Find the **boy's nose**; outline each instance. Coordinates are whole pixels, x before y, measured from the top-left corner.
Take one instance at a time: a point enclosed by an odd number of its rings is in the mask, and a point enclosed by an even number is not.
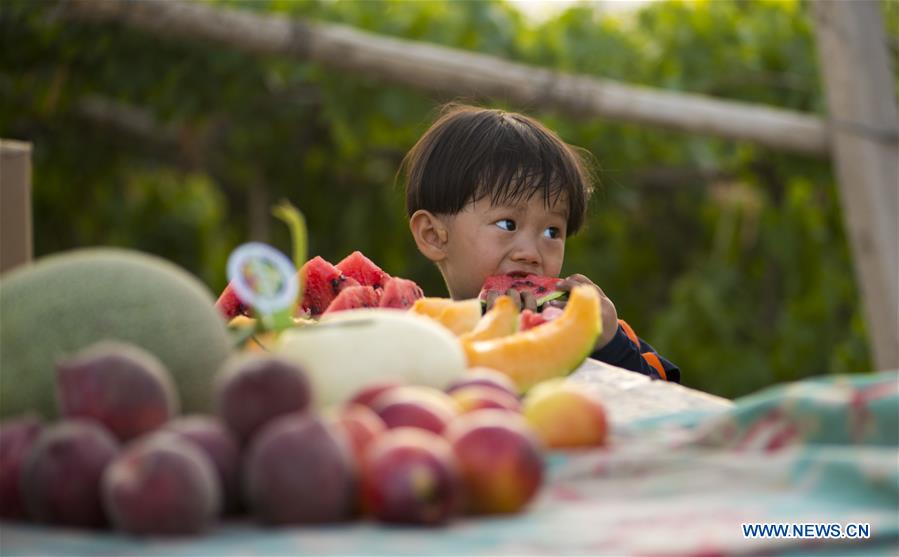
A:
[[[539,267],[540,263],[540,256],[538,250],[532,246],[519,246],[511,253],[510,257],[515,263],[529,266],[530,267]]]

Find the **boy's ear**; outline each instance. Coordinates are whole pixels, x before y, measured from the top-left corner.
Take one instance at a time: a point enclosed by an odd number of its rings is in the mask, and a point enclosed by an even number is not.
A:
[[[447,242],[448,234],[447,228],[442,221],[429,211],[423,210],[417,210],[410,219],[410,228],[418,248],[423,255],[433,262],[442,261],[446,256],[445,246]]]

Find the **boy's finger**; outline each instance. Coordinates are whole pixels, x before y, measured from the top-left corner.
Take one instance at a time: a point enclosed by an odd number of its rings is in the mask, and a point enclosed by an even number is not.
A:
[[[497,299],[500,295],[499,291],[492,290],[487,292],[486,297],[485,295],[486,309],[489,311],[492,307]]]
[[[592,282],[589,278],[584,275],[580,274],[574,274],[569,276],[566,280],[567,280],[582,284],[592,284]]]
[[[597,285],[584,275],[578,274],[570,276],[561,282],[557,287],[560,290],[570,292],[575,286],[582,285],[588,285],[596,288],[602,297],[606,297],[604,291]]]
[[[569,292],[572,288],[578,284],[567,279],[563,279],[557,286],[557,289],[563,291]]]
[[[537,312],[537,302],[532,292],[526,291],[522,293],[521,297],[524,309],[528,309],[533,312]]]
[[[519,312],[522,308],[522,300],[521,293],[511,288],[506,291],[506,295],[510,296],[516,305]]]

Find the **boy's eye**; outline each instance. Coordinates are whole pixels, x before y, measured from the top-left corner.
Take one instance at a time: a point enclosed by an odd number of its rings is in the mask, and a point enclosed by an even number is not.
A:
[[[501,219],[493,223],[504,230],[510,231],[514,231],[516,229],[516,225],[514,221],[510,219]]]
[[[549,227],[544,230],[544,236],[551,239],[557,239],[561,237],[561,232],[559,228],[555,227]]]

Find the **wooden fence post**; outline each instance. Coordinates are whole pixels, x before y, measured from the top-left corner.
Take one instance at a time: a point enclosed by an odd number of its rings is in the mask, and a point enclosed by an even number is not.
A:
[[[31,143],[6,140],[0,140],[0,274],[14,267],[29,262],[32,258],[31,171]]]
[[[899,225],[899,131],[893,79],[879,0],[834,0],[811,2],[815,23],[819,57],[830,117],[831,145],[839,186],[846,228],[851,248],[876,369],[899,369]]]

